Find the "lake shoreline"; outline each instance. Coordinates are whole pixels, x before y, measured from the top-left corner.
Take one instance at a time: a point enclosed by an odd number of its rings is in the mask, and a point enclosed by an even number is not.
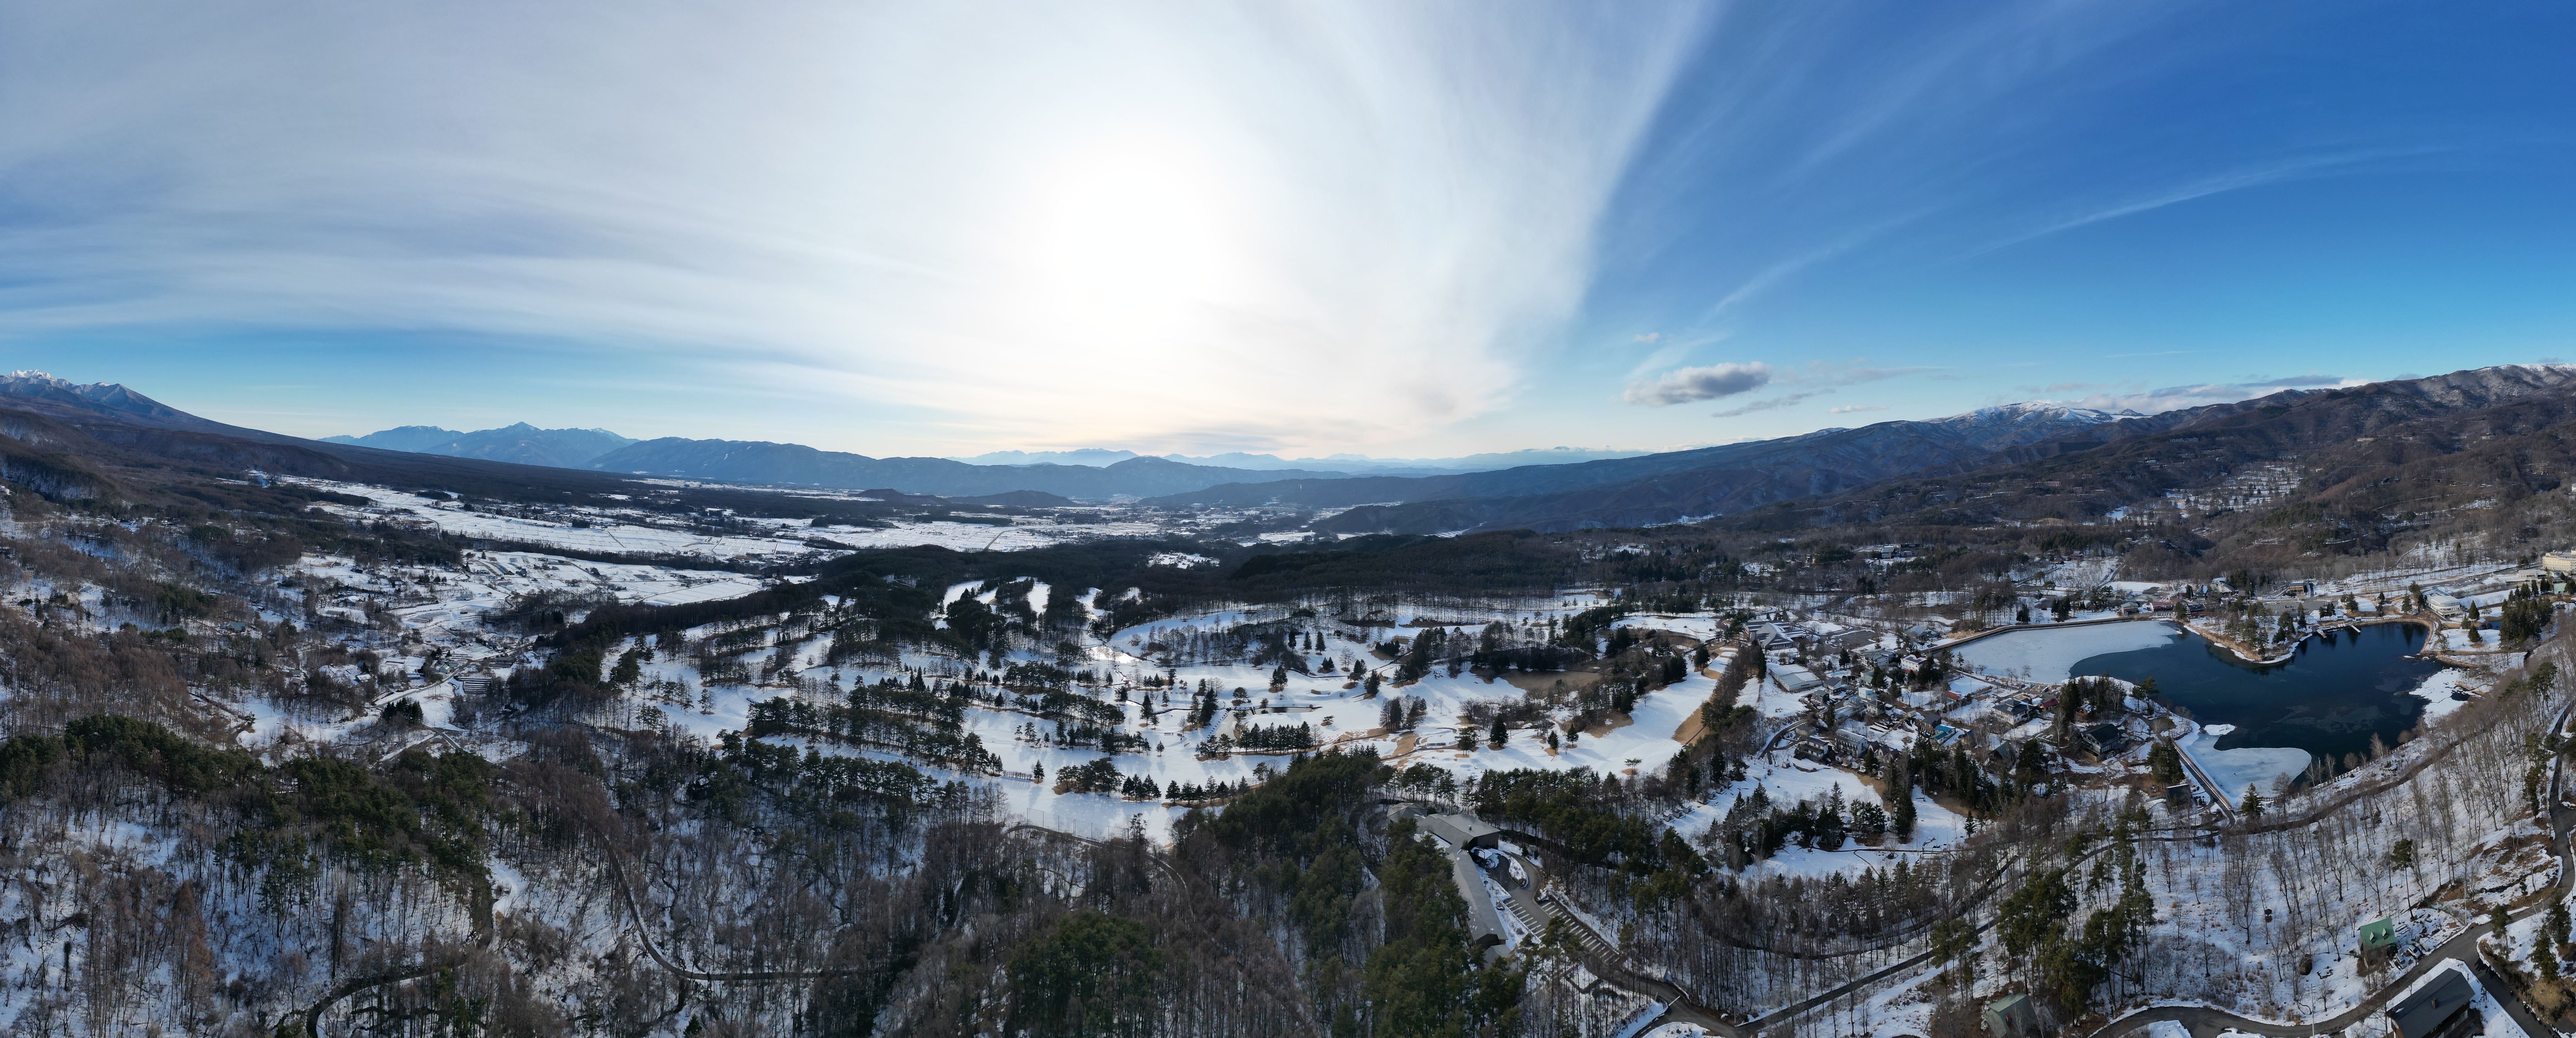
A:
[[[2294,748],[2339,758],[2364,746],[2372,733],[2391,740],[2418,723],[2442,689],[2424,690],[2425,683],[2455,666],[2425,650],[2429,640],[2422,616],[2338,620],[2318,634],[2352,629],[2350,637],[2328,637],[2311,646],[2304,638],[2276,653],[2257,653],[2224,635],[2165,616],[2131,624],[2017,626],[2003,633],[2031,632],[2025,636],[1984,638],[1961,651],[1957,659],[1973,672],[2016,677],[2032,685],[2062,682],[2074,676],[2113,675],[2133,684],[2155,678],[2160,706],[2203,724],[2234,726],[2226,750]]]
[[[2320,637],[2325,631],[2313,629],[2291,644],[2278,656],[2259,656],[2252,654],[2244,644],[2233,638],[2217,632],[2208,631],[2187,622],[2161,618],[2166,622],[2215,646],[2225,649],[2227,653],[2246,663],[2259,666],[2277,665],[2291,661],[2309,639]],[[2336,626],[2358,628],[2396,624],[2411,624],[2424,628],[2426,650],[2413,654],[2418,658],[2430,659],[2448,666],[2455,665],[2430,654],[2439,629],[2435,623],[2419,616],[2401,616],[2339,621]]]

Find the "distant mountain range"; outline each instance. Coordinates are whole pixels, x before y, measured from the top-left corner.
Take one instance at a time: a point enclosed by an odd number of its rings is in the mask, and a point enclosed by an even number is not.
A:
[[[266,487],[262,474],[299,476],[417,489],[442,488],[499,499],[602,500],[637,489],[633,481],[591,471],[514,464],[318,441],[219,423],[171,407],[116,383],[77,384],[39,372],[19,371],[0,378],[0,476],[62,499],[93,496],[140,499],[155,492],[145,488],[198,481],[186,497],[238,495],[227,486]]]
[[[1739,521],[1781,531],[1842,524],[1967,525],[2077,521],[2148,503],[2151,512],[2284,461],[2298,474],[2293,487],[2260,489],[2252,501],[2230,501],[2244,492],[2225,489],[2192,507],[2201,521],[2243,507],[2262,518],[2235,535],[2293,556],[2382,550],[2447,509],[2469,513],[2536,493],[2564,492],[2576,467],[2576,444],[2562,430],[2576,427],[2576,364],[2497,366],[2329,389],[2287,390],[2256,398],[2159,414],[2143,422],[2123,422],[2110,443],[2034,457],[2003,451],[1990,460],[1801,501],[1772,515],[1743,515]],[[2559,546],[2554,532],[2525,527],[2482,534],[2519,551]],[[2164,546],[2197,554],[2206,543]]]
[[[433,426],[405,426],[356,437],[344,436],[324,437],[321,442],[341,443],[392,450],[576,469],[607,453],[638,442],[603,429],[540,429],[523,422],[502,428],[460,432]]]
[[[887,491],[956,498],[1022,493],[1031,500],[1105,500],[1163,495],[1256,478],[1335,478],[1350,472],[1296,469],[1256,470],[1191,464],[1119,451],[1076,452],[1091,460],[1081,464],[989,465],[938,458],[879,458],[783,443],[672,438],[637,441],[604,429],[542,429],[526,423],[466,433],[428,425],[398,427],[360,436],[330,436],[319,442],[388,450],[631,475],[659,476],[719,482]],[[52,394],[105,393],[98,387],[73,387],[41,386]],[[163,407],[170,416],[190,417]]]
[[[664,438],[635,443],[591,460],[586,467],[609,472],[745,483],[798,485],[843,489],[890,488],[908,493],[960,497],[1030,490],[1072,498],[1100,500],[1172,494],[1245,479],[1282,476],[1313,479],[1346,478],[1345,472],[1296,470],[1269,472],[1194,465],[1152,457],[1133,457],[1105,466],[1046,464],[1008,466],[976,465],[944,458],[880,458],[772,442]]]
[[[1085,463],[981,464],[942,458],[880,458],[774,442],[664,438],[639,442],[602,429],[541,429],[526,423],[471,433],[420,425],[312,441],[210,422],[113,384],[78,385],[37,372],[17,372],[0,381],[10,404],[59,417],[108,419],[117,424],[210,432],[279,445],[384,451],[587,471],[598,475],[675,477],[718,483],[803,486],[963,498],[1023,492],[1077,500],[1143,499],[1160,505],[1277,505],[1348,509],[1317,524],[1325,532],[1437,532],[1526,526],[1545,529],[1640,525],[1719,515],[1786,498],[1829,494],[1890,476],[1986,460],[2011,450],[2035,457],[2083,446],[2096,428],[2162,420],[2046,405],[2014,405],[1928,422],[1889,422],[1773,440],[1646,455],[1562,448],[1429,460],[1439,464],[1480,465],[1519,458],[1543,462],[1477,471],[1396,472],[1290,468],[1273,455],[1228,454],[1208,460],[1243,461],[1243,466],[1209,465],[1109,450],[983,455],[977,461],[1069,456]],[[1383,466],[1384,460],[1341,456]]]
[[[1160,456],[1166,459],[1194,465],[1264,471],[1300,469],[1337,471],[1358,475],[1442,475],[1536,465],[1554,465],[1633,457],[1649,453],[1642,451],[1561,447],[1481,454],[1448,458],[1406,459],[1376,458],[1354,454],[1336,454],[1323,458],[1283,459],[1275,455],[1235,452],[1202,457],[1174,454]],[[1122,449],[1087,448],[1068,451],[1002,451],[951,459],[975,465],[1010,465],[1051,464],[1105,466],[1145,455]]]
[[[1336,533],[1431,533],[1510,528],[1555,530],[1677,522],[1728,514],[1782,499],[1832,493],[1888,477],[1992,458],[2010,450],[2033,456],[2094,446],[2109,438],[2157,426],[2157,418],[2047,404],[2015,404],[1929,421],[1888,421],[1854,429],[1828,429],[1793,437],[1568,465],[1531,466],[1445,477],[1267,481],[1225,485],[1148,500],[1165,505],[1248,505],[1269,503],[1348,510],[1316,523],[1317,530]]]
[[[716,483],[819,486],[893,496],[918,495],[1024,502],[1131,499],[1172,507],[1273,505],[1334,511],[1312,526],[1336,534],[1629,527],[1729,517],[1795,528],[1817,521],[1871,521],[1917,512],[1959,522],[2089,514],[2224,478],[2248,458],[2412,451],[2471,452],[2576,418],[2576,365],[2494,367],[2331,390],[2297,391],[2149,416],[2028,402],[1927,421],[1898,421],[1685,451],[1427,476],[1213,466],[1139,455],[1107,464],[978,465],[945,458],[878,458],[782,443],[667,438],[634,443],[602,430],[540,430],[524,424],[470,434],[421,426],[323,442],[225,425],[185,413],[114,383],[80,384],[25,370],[1,378],[0,476],[60,488],[105,483],[102,471],[54,460],[68,426],[110,450],[188,459],[185,464],[404,485],[487,487],[492,493],[611,494],[635,475],[679,477]],[[1797,505],[1774,521],[1749,514],[1786,501]],[[2530,472],[2557,471],[2558,460],[2529,460]],[[2379,431],[2398,424],[2415,430],[2392,442]],[[2459,429],[2411,425],[2435,417]]]

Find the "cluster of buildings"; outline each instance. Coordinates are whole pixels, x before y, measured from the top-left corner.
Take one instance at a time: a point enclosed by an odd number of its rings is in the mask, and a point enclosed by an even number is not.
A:
[[[2450,582],[2423,587],[2425,606],[2448,624],[2466,624],[2472,606],[2481,611],[2480,626],[2490,628],[2496,627],[2496,617],[2482,612],[2499,607],[2519,590],[2534,587],[2551,594],[2565,594],[2576,590],[2576,552],[2550,552],[2541,557],[2539,567],[2492,575],[2479,580]]]
[[[1919,740],[1929,740],[1944,753],[1964,745],[1982,768],[2001,774],[2019,766],[2022,745],[2036,739],[2053,748],[2052,761],[2064,757],[2110,760],[2128,755],[2150,738],[2147,718],[2114,706],[2075,717],[2061,737],[2057,725],[2060,686],[2026,684],[2009,678],[1947,672],[1948,660],[1924,647],[1942,632],[1928,628],[1891,634],[1824,624],[1808,626],[1777,612],[1746,626],[1748,637],[1765,655],[1771,684],[1797,698],[1805,723],[1782,745],[1798,759],[1854,767],[1872,754],[1911,754]],[[1928,686],[1915,687],[1927,667],[1941,676]],[[1878,673],[1894,678],[1888,691],[1871,687]]]

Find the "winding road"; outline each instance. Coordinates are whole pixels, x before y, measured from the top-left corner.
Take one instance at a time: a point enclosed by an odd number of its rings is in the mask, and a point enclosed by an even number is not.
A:
[[[2376,1013],[2425,974],[2455,959],[2468,967],[2481,985],[2530,1038],[2552,1038],[2556,1035],[2482,959],[2477,941],[2495,929],[2492,921],[2482,919],[2420,957],[2405,972],[2354,1008],[2323,1021],[2289,1024],[2258,1020],[2207,1007],[2165,1006],[2134,1011],[2092,1031],[2086,1038],[2116,1038],[2137,1033],[2162,1020],[2180,1023],[2196,1038],[2209,1038],[2226,1029],[2274,1038],[2304,1038],[2341,1032]],[[1614,946],[1573,916],[1538,902],[1531,891],[1544,886],[1535,862],[1519,857],[1532,878],[1529,890],[1502,883],[1525,920],[1561,917],[1582,937],[1585,965],[1607,982],[1665,1003],[1669,1007],[1654,1023],[1691,1023],[1728,1038],[1750,1038],[1766,1028],[1928,963],[1933,957],[1926,951],[1789,1005],[1766,1012],[1740,1025],[1727,1023],[1672,984],[1641,975]],[[2576,815],[2565,803],[2565,753],[2552,759],[2548,793],[2550,838],[2561,865],[2558,882],[2509,911],[2509,919],[2520,920],[2544,911],[2556,895],[2576,890],[2576,857],[2571,857],[2571,827]],[[2324,808],[2260,827],[2264,832],[2312,823],[2352,799],[2345,796]],[[2564,732],[2576,707],[2576,693],[2554,715],[2549,731]],[[2375,789],[2402,783],[2434,762],[2431,757],[2415,762]],[[2173,840],[2201,838],[2202,830],[2146,838]],[[1991,919],[1976,926],[1980,935],[1994,925]],[[1505,838],[1528,839],[1528,835],[1504,831]],[[1468,897],[1482,897],[1483,891],[1461,891]]]
[[[2200,1007],[2156,1007],[2133,1012],[2094,1030],[2088,1038],[2111,1038],[2136,1033],[2159,1021],[2181,1022],[2197,1038],[2207,1038],[2223,1029],[2282,1038],[2304,1038],[2341,1031],[2369,1017],[2425,974],[2455,959],[2469,966],[2478,982],[2519,1025],[2529,1038],[2553,1038],[2557,1030],[2541,1022],[2509,985],[2491,971],[2478,952],[2478,939],[2495,930],[2492,920],[2477,922],[2422,956],[2405,973],[2349,1011],[2316,1023],[2287,1024],[2249,1019],[2222,1010]],[[2569,857],[2571,812],[2564,803],[2564,753],[2552,759],[2548,795],[2551,839],[2561,864],[2558,881],[2549,889],[2526,899],[2523,908],[2509,912],[2510,919],[2524,919],[2546,910],[2549,902],[2576,884],[2576,860]],[[2572,695],[2553,720],[2550,731],[2564,732],[2576,697]]]

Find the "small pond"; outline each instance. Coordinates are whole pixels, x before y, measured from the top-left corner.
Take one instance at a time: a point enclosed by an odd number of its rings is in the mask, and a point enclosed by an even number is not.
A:
[[[2233,725],[2214,748],[2291,748],[2336,758],[2366,750],[2373,734],[2389,745],[2418,723],[2427,704],[2411,693],[2444,667],[2433,661],[2408,658],[2423,648],[2424,629],[2411,624],[2382,624],[2323,635],[2305,641],[2290,660],[2270,665],[2247,664],[2226,650],[2165,623],[2137,623],[2017,630],[1972,643],[1957,652],[1963,662],[2040,681],[2105,674],[2136,683],[2152,678],[2166,699],[2206,726]]]

